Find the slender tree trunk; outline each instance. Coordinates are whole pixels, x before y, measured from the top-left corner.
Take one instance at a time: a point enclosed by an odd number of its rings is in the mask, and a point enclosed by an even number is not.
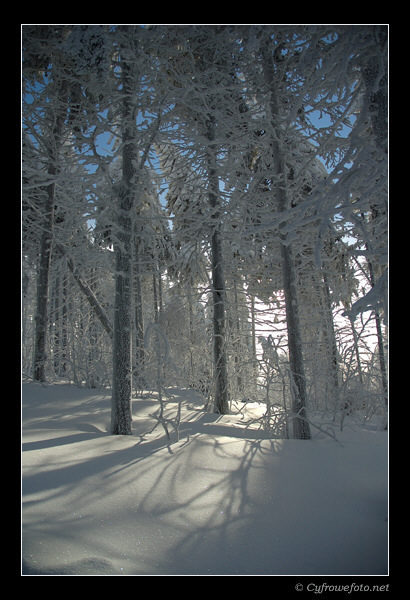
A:
[[[122,80],[123,84],[122,119],[122,180],[118,196],[117,218],[118,228],[118,241],[115,246],[116,269],[115,280],[114,325],[113,350],[113,378],[111,407],[112,411],[112,421],[111,426],[113,435],[131,435],[132,431],[132,278],[132,243],[133,227],[132,210],[136,204],[134,200],[136,181],[136,175],[135,166],[137,158],[135,145],[136,141],[136,126],[133,99],[133,93],[135,88],[134,71],[130,64],[128,55],[124,51],[121,56]]]
[[[54,369],[55,375],[64,376],[66,369],[67,335],[67,274],[65,262],[60,266],[55,280],[53,293],[54,299],[53,316],[51,329],[53,333],[53,349]]]
[[[286,307],[286,313],[288,340],[289,356],[293,393],[292,392],[293,411],[296,415],[293,420],[293,436],[298,439],[311,439],[310,428],[307,419],[307,394],[302,349],[302,343],[298,303],[296,276],[292,249],[292,245],[287,243],[285,234],[280,230],[283,282]],[[277,93],[277,77],[275,73],[273,55],[268,41],[263,52],[263,70],[265,81],[270,91],[267,108],[270,112],[271,137],[270,144],[272,151],[273,172],[275,184],[274,190],[279,211],[283,212],[290,207],[290,200],[287,185],[287,180],[282,135],[279,119],[279,101]]]
[[[286,245],[282,243],[281,247],[282,259],[282,266],[286,312],[290,367],[291,371],[293,388],[292,401],[293,402],[292,409],[296,416],[293,421],[293,434],[296,439],[310,439],[310,428],[307,420],[307,399],[306,382],[303,359],[297,292],[295,272],[291,245]]]
[[[324,312],[324,329],[328,350],[329,362],[332,387],[332,392],[334,404],[337,407],[339,403],[339,384],[337,352],[337,347],[332,308],[331,302],[330,289],[325,271],[323,271]]]
[[[44,383],[45,379],[46,349],[46,343],[48,324],[49,290],[49,284],[53,237],[54,221],[55,189],[56,183],[52,181],[47,187],[47,191],[42,222],[39,263],[37,279],[37,301],[35,319],[34,360],[33,379]],[[67,92],[67,84],[64,80],[56,99],[62,104],[56,109],[57,115],[54,126],[51,131],[49,143],[49,162],[48,175],[54,180],[58,172],[58,156],[61,145],[61,135],[67,108],[66,100]]]
[[[189,381],[191,385],[194,381],[195,374],[194,365],[194,350],[195,344],[194,321],[194,316],[192,294],[192,282],[191,277],[186,285],[188,301],[189,327],[189,342],[188,346],[189,350]]]
[[[144,332],[143,309],[143,304],[141,280],[140,249],[140,241],[138,231],[135,229],[135,247],[134,245],[135,254],[133,264],[134,269],[135,301],[135,326],[134,373],[135,385],[137,389],[142,389],[145,384],[143,376],[144,361],[145,357],[144,352]]]
[[[97,331],[97,324],[95,314],[92,310],[90,316],[90,322],[88,328],[89,344],[87,360],[88,358],[87,381],[89,388],[96,388],[99,380],[98,373],[96,367],[96,362],[98,358],[98,353],[97,344],[98,340]],[[95,281],[93,277],[95,269],[91,267],[91,278],[90,289],[95,288]]]
[[[242,356],[241,329],[241,325],[239,313],[239,306],[237,285],[235,275],[233,281],[234,305],[234,315],[235,323],[233,329],[234,330],[233,337],[233,344],[234,360],[237,390],[239,394],[243,395],[243,383],[241,371],[241,367],[240,363]]]
[[[255,307],[255,298],[252,294],[250,298],[251,302],[251,323],[252,345],[252,369],[254,380],[255,386],[257,385],[258,373],[258,364],[256,348],[256,330]]]
[[[388,384],[386,362],[384,348],[381,320],[380,312],[377,310],[374,311],[375,319],[377,336],[378,344],[379,360],[382,382],[382,386],[386,411],[388,407]],[[368,264],[371,287],[373,288],[376,284],[373,266],[370,260],[368,260]]]
[[[222,242],[220,229],[219,190],[219,181],[217,173],[216,164],[215,123],[213,118],[209,116],[206,126],[206,133],[209,144],[207,151],[208,173],[208,195],[212,213],[212,218],[214,223],[211,244],[212,287],[213,303],[213,330],[214,352],[214,412],[221,414],[229,414],[229,407],[228,374],[227,369],[226,342],[225,338],[226,332],[226,307],[225,276],[224,278]]]
[[[355,353],[357,364],[357,368],[359,379],[360,384],[363,384],[363,375],[361,362],[359,344],[359,340],[357,332],[354,323],[354,319],[349,319],[352,331]]]
[[[152,274],[153,292],[154,323],[158,324],[159,314],[158,291],[157,293],[157,278],[155,270],[154,269],[154,273]]]
[[[112,419],[112,433],[116,435],[130,435],[132,419],[131,408],[132,374],[131,351],[132,347],[131,324],[131,260],[129,246],[131,242],[131,237],[127,227],[132,217],[123,217],[119,220],[123,230],[119,237],[122,248],[118,245],[116,249],[116,267],[115,290],[114,319],[113,358]],[[124,206],[122,201],[120,206]]]
[[[36,381],[45,382],[46,344],[48,322],[49,290],[49,283],[51,259],[53,235],[55,183],[52,183],[48,188],[46,202],[44,209],[43,222],[43,229],[41,238],[40,254],[37,281],[37,304],[35,318],[34,368],[33,377]],[[48,171],[51,176],[56,174],[56,170],[53,165]]]
[[[381,153],[387,156],[388,152],[388,32],[387,25],[373,25],[373,32],[378,53],[374,55],[363,70],[364,81],[366,86],[365,105],[371,118],[376,144]],[[380,315],[379,311],[375,311],[375,317],[378,341],[379,357],[382,380],[382,384],[386,409],[387,410],[388,405],[388,392],[387,371],[384,350]],[[376,284],[374,271],[372,262],[369,260],[368,262],[371,284],[373,288]],[[373,208],[372,212],[375,214],[377,209]]]

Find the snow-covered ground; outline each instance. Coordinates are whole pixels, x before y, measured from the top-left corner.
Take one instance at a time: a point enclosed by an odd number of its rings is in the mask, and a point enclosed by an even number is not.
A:
[[[267,439],[264,432],[244,427],[245,415],[258,414],[258,405],[250,405],[229,416],[202,413],[200,399],[190,390],[175,390],[175,402],[168,402],[167,415],[176,415],[177,401],[183,400],[179,442],[172,431],[169,443],[161,426],[143,436],[156,422],[150,415],[158,409],[158,401],[150,396],[133,402],[134,436],[112,436],[108,434],[110,422],[110,392],[98,392],[62,384],[43,385],[23,382],[22,479],[22,574],[122,575],[382,575],[388,572],[388,515],[387,466],[388,434],[373,423],[361,428],[357,423],[345,422],[343,431],[335,431],[340,443],[321,433],[311,441]]]

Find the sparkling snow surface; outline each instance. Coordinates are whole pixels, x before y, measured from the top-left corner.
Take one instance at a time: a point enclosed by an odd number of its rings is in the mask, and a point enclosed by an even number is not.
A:
[[[143,435],[156,424],[150,415],[158,410],[158,401],[151,397],[133,400],[133,436],[112,436],[108,434],[110,423],[110,392],[97,392],[63,384],[23,383],[22,478],[22,574],[93,575],[280,575],[317,574],[382,575],[388,573],[387,470],[388,434],[373,424],[361,427],[356,423],[345,422],[343,432],[334,430],[341,444],[322,434],[310,441],[268,439],[264,432],[244,427],[249,416],[260,416],[262,409],[258,404],[236,405],[242,411],[226,416],[202,413],[199,397],[189,390],[174,391],[176,401],[167,403],[167,416],[176,415],[177,400],[183,400],[179,442],[171,429],[169,443],[160,424],[151,434]]]

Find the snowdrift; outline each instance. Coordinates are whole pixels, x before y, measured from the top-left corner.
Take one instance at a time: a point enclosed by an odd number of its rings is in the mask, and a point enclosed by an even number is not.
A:
[[[388,434],[369,423],[366,428],[346,421],[343,432],[335,431],[340,443],[321,433],[311,441],[268,439],[264,431],[244,427],[249,415],[260,415],[260,405],[249,404],[227,417],[202,412],[201,398],[190,390],[173,390],[174,400],[167,403],[167,416],[176,415],[179,400],[182,408],[179,442],[170,428],[170,442],[160,424],[152,433],[146,434],[156,424],[152,415],[159,408],[157,399],[147,396],[133,402],[133,436],[110,436],[110,390],[99,392],[63,384],[22,383],[22,574],[30,575],[383,575],[388,573],[387,470]]]

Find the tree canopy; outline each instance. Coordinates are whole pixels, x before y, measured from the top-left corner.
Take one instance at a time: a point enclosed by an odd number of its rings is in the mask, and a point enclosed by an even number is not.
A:
[[[343,416],[346,410],[387,411],[387,369],[386,364],[388,209],[388,26],[375,25],[23,25],[22,30],[22,217],[23,370],[36,379],[63,378],[85,386],[112,386],[112,433],[130,434],[133,400],[145,389],[165,389],[171,385],[192,386],[204,394],[204,405],[224,414],[234,401],[255,397],[267,403],[266,426],[281,435],[291,427],[294,436],[309,439],[309,411],[328,410]]]

